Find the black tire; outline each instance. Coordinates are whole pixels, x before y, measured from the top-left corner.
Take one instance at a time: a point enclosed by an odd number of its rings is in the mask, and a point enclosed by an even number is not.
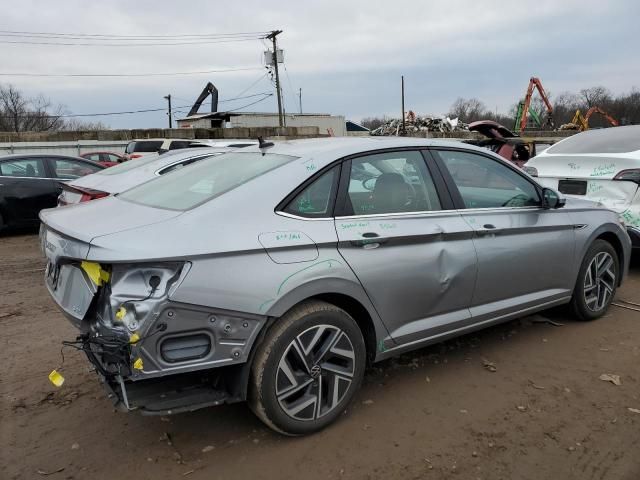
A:
[[[248,402],[251,409],[267,426],[285,435],[302,435],[319,431],[334,421],[342,414],[361,384],[364,374],[366,359],[366,349],[362,333],[353,318],[343,310],[333,305],[319,301],[307,301],[289,311],[272,326],[258,348],[252,365],[249,383]],[[299,412],[294,411],[301,406],[313,401],[314,396],[316,401]],[[300,352],[309,349],[302,357]]]
[[[595,240],[586,253],[579,271],[571,302],[571,306],[576,316],[583,321],[595,320],[605,314],[615,294],[619,280],[619,261],[617,253],[611,244],[604,240]],[[598,267],[596,257],[606,260],[606,266],[603,262],[602,268]]]

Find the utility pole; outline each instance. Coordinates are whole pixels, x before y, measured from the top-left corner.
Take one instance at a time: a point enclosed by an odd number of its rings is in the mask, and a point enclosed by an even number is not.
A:
[[[402,133],[404,134],[406,133],[405,122],[405,103],[404,82],[404,77],[402,74],[401,81],[401,91],[402,111]]]
[[[280,30],[275,30],[265,37],[268,39],[271,39],[273,44],[273,61],[275,72],[275,79],[276,85],[278,106],[279,124],[280,128],[284,126],[284,121],[282,105],[281,91],[280,84],[278,67],[277,50],[277,43],[276,36],[283,32]]]
[[[173,128],[172,127],[172,114],[171,95],[169,94],[163,97],[168,101],[168,111],[169,125],[169,129]]]
[[[299,113],[302,114],[302,88],[299,88]]]

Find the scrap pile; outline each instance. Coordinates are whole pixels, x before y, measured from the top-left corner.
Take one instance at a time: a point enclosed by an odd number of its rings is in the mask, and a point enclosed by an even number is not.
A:
[[[445,132],[468,131],[468,125],[462,122],[457,118],[452,119],[448,117],[439,117],[426,115],[420,117],[410,110],[405,117],[405,128],[407,135],[416,132]],[[398,119],[392,119],[379,127],[371,131],[370,135],[381,136],[396,136],[402,134],[402,120]]]

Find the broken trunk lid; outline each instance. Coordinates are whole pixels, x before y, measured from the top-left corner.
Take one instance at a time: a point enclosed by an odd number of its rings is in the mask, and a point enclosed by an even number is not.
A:
[[[491,139],[500,139],[518,137],[518,136],[505,127],[494,121],[488,120],[481,120],[469,124],[469,131],[475,131]]]

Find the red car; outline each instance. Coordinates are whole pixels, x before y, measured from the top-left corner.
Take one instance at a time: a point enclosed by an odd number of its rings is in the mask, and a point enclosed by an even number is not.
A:
[[[114,166],[127,160],[124,156],[114,152],[102,151],[96,152],[89,152],[79,155],[83,158],[94,161],[106,167]]]

